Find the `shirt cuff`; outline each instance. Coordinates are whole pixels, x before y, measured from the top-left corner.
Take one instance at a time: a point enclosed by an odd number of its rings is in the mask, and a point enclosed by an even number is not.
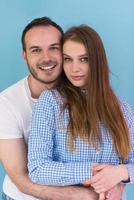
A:
[[[128,170],[129,176],[129,180],[124,182],[124,183],[133,184],[134,184],[134,164],[128,164],[126,165]]]
[[[74,168],[74,179],[78,185],[79,184],[80,184],[84,181],[91,178],[92,176],[91,168],[91,164],[87,163],[86,164],[85,162],[83,167],[83,163],[79,163],[79,165],[75,165]]]

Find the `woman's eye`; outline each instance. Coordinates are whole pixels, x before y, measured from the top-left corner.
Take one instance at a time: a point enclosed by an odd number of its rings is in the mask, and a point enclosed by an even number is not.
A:
[[[68,62],[72,60],[68,57],[65,57],[63,58],[64,62]]]
[[[88,57],[82,57],[80,60],[83,62],[88,62]]]

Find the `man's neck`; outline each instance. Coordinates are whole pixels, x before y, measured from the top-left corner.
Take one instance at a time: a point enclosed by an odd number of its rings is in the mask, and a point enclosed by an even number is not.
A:
[[[40,95],[43,91],[47,89],[51,89],[53,86],[53,84],[50,84],[48,85],[37,80],[31,75],[29,75],[28,79],[28,83],[30,90],[32,98],[38,99]]]

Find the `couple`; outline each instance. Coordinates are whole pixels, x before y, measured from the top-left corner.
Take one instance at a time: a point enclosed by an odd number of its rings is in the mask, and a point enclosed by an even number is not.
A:
[[[63,30],[56,23],[45,17],[31,21],[24,30],[22,35],[23,57],[27,64],[30,72],[30,75],[1,93],[0,98],[1,113],[0,114],[0,157],[4,167],[8,175],[5,178],[3,186],[3,199],[13,199],[17,200],[34,199],[53,199],[58,200],[63,199],[91,199],[102,198],[105,193],[105,199],[120,199],[123,182],[129,182],[133,183],[133,155],[131,143],[133,144],[133,125],[134,117],[128,105],[118,100],[115,96],[109,84],[108,69],[105,53],[101,40],[95,31],[86,26],[75,27],[67,31],[63,37]],[[38,102],[34,108],[29,141],[29,166],[30,176],[33,182],[29,180],[27,169],[27,144],[31,114],[33,106],[42,92],[42,94]],[[62,72],[62,40],[63,42],[63,64],[64,72]],[[57,185],[63,185],[59,188]],[[65,186],[67,185],[76,185],[74,186]],[[100,194],[98,198],[96,194]],[[88,187],[91,186],[93,190]]]

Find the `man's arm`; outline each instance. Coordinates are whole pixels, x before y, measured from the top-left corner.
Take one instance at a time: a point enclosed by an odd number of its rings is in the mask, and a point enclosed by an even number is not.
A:
[[[88,190],[90,189],[75,186],[61,187],[42,186],[34,183],[29,179],[27,169],[27,149],[25,143],[23,139],[0,139],[0,158],[5,169],[7,173],[19,190],[24,193],[39,198],[47,200],[63,200],[61,199],[68,200],[72,200],[70,199],[76,200],[87,199],[87,200],[91,197],[94,200],[98,197],[95,196],[97,196],[95,192]]]
[[[11,179],[20,191],[27,194],[38,197],[40,197],[41,191],[42,191],[42,187],[31,182],[27,174],[28,174],[27,169],[27,149],[25,143],[23,139],[0,139],[0,158],[4,167],[6,172]]]

